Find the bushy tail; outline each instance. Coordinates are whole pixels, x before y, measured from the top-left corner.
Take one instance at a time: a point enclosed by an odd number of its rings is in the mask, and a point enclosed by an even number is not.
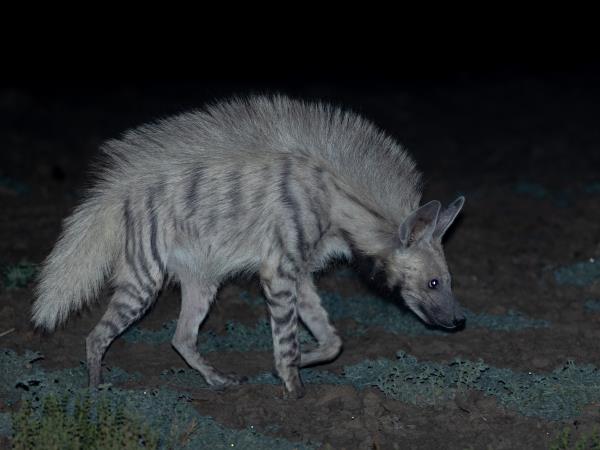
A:
[[[106,276],[112,268],[123,242],[122,220],[117,207],[95,196],[89,199],[77,208],[71,216],[64,221],[62,234],[54,248],[43,264],[39,277],[35,300],[32,311],[32,320],[36,327],[52,331],[66,320],[70,313],[77,310],[96,297]]]

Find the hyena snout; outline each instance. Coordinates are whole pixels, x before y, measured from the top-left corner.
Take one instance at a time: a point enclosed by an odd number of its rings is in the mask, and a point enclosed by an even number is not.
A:
[[[462,311],[458,313],[460,314],[454,316],[453,322],[454,328],[458,329],[462,329],[464,328],[466,323],[466,318],[463,312]]]
[[[423,316],[427,319],[426,321],[433,325],[448,329],[460,329],[464,328],[466,322],[466,318],[462,309],[456,300],[452,298],[440,303],[434,304],[427,308],[422,304],[420,308]]]
[[[449,307],[445,313],[437,321],[439,325],[445,328],[452,329],[460,329],[464,328],[466,322],[466,318],[462,309],[456,300],[452,299],[450,303]]]

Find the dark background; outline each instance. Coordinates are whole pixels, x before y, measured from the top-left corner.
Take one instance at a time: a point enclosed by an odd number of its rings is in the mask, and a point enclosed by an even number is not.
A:
[[[128,62],[117,55],[105,60],[59,58],[54,64],[49,56],[23,62],[17,75],[0,82],[0,132],[4,137],[0,157],[0,174],[19,178],[33,185],[86,181],[85,168],[103,140],[117,136],[128,128],[233,95],[281,93],[304,99],[326,100],[353,109],[370,118],[409,148],[425,172],[433,170],[450,178],[472,176],[474,183],[530,177],[552,183],[570,174],[588,179],[600,165],[596,150],[600,76],[600,65],[593,52],[571,52],[568,47],[553,55],[551,46],[540,51],[526,46],[522,52],[497,57],[483,50],[464,54],[440,50],[435,53],[383,59],[375,55],[358,60],[307,60],[301,57],[297,67],[288,61],[265,63],[248,55],[238,61],[224,57],[213,64],[175,66],[172,73],[168,70],[170,60],[136,65],[139,58]],[[536,147],[535,141],[553,139],[559,133],[563,145]],[[26,149],[15,143],[20,139],[32,139]],[[122,72],[109,69],[123,66]],[[43,145],[50,141],[58,145]]]

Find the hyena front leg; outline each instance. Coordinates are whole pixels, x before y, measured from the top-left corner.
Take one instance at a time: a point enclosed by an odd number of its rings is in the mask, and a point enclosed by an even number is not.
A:
[[[209,385],[216,387],[224,387],[238,384],[244,379],[232,374],[223,374],[207,362],[198,352],[197,345],[198,331],[208,312],[217,291],[217,286],[203,283],[190,277],[181,278],[182,304],[175,334],[171,344],[190,366],[199,371]]]
[[[335,358],[340,353],[342,346],[342,342],[335,328],[330,322],[326,311],[321,304],[321,300],[317,293],[311,278],[307,277],[301,280],[298,284],[298,308],[301,319],[318,342],[318,348],[301,353],[300,367],[303,367],[329,361]]]
[[[264,290],[269,313],[273,339],[275,366],[277,373],[283,382],[288,396],[292,398],[301,398],[305,392],[304,387],[299,374],[300,354],[298,335],[298,318],[296,300],[296,281],[293,275],[288,275],[286,269],[280,265],[277,269],[271,270],[264,268],[261,272],[261,280]]]

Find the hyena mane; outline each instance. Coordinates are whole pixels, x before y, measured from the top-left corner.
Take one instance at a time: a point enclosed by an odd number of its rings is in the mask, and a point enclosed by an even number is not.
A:
[[[72,312],[94,298],[108,274],[115,290],[105,315],[87,338],[87,359],[91,385],[100,383],[100,361],[108,345],[149,308],[166,278],[173,276],[181,283],[182,305],[173,345],[190,365],[200,371],[211,385],[228,385],[239,381],[236,377],[218,372],[199,355],[196,346],[197,333],[221,282],[229,275],[240,272],[259,273],[271,318],[276,366],[288,392],[298,397],[303,391],[297,368],[331,359],[339,353],[342,344],[321,305],[310,275],[335,254],[349,256],[354,249],[376,256],[387,252],[397,239],[397,229],[420,202],[420,175],[408,153],[393,139],[361,116],[325,103],[310,103],[279,96],[235,99],[139,127],[103,145],[104,163],[97,171],[98,180],[86,199],[64,223],[63,233],[43,265],[33,307],[33,322],[38,326],[52,331]],[[316,349],[300,352],[297,334],[298,318],[304,322],[320,344]]]

